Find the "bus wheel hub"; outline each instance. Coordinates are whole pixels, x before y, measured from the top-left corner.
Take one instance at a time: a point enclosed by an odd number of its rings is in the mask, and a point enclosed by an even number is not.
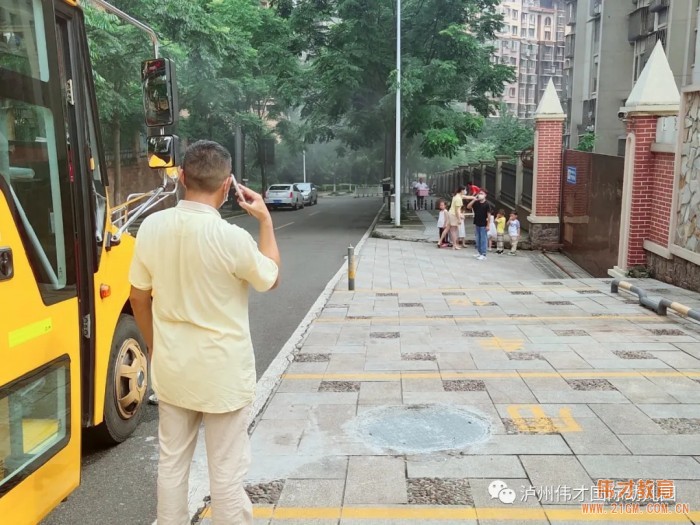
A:
[[[138,342],[131,338],[123,342],[117,358],[115,384],[117,406],[120,416],[124,419],[129,419],[135,415],[145,396],[146,390],[147,359]]]

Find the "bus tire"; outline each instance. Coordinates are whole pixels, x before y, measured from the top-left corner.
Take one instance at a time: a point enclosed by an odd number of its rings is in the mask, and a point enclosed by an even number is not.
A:
[[[148,390],[148,361],[146,345],[133,317],[123,313],[119,318],[115,331],[110,354],[105,396],[104,421],[95,429],[98,439],[106,445],[113,445],[123,442],[137,427],[142,417]]]

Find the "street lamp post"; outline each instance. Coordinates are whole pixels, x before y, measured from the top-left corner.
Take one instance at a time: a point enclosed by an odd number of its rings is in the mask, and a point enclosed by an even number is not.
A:
[[[306,183],[306,154],[304,149],[303,151],[303,156],[302,154],[303,162],[303,182]]]
[[[395,193],[395,207],[394,211],[395,219],[395,226],[401,226],[401,221],[400,217],[401,211],[400,199],[401,183],[401,0],[397,0],[396,27],[396,66],[397,76],[396,99],[396,129],[395,133],[396,137],[395,148],[395,181],[394,185]]]

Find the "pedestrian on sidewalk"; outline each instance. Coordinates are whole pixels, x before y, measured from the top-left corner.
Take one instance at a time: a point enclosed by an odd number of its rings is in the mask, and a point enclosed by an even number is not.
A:
[[[520,229],[520,223],[518,219],[518,215],[516,211],[511,211],[508,223],[508,231],[511,243],[509,255],[515,256],[517,251],[518,243],[521,234]]]
[[[426,210],[426,205],[425,199],[429,194],[430,188],[425,182],[423,177],[419,177],[419,180],[415,187],[415,191],[417,200],[417,206],[418,210]]]
[[[467,184],[467,195],[474,197],[476,197],[481,190],[480,188],[473,183],[473,181],[469,181]]]
[[[469,202],[467,208],[474,212],[475,238],[476,242],[477,252],[476,259],[481,260],[486,259],[487,241],[487,228],[490,212],[490,207],[486,200],[486,194],[482,189],[477,195],[476,199]]]
[[[438,248],[447,247],[452,247],[447,238],[449,233],[449,213],[445,201],[441,199],[438,202],[438,210],[439,210],[437,223],[438,229]]]
[[[497,235],[496,234],[497,244],[497,253],[502,254],[504,250],[504,238],[506,222],[505,216],[505,212],[503,209],[499,209],[496,216],[495,222]]]
[[[462,214],[462,220],[458,227],[458,244],[462,247],[466,247],[466,231],[465,227],[466,219],[466,206],[463,205],[461,210]]]
[[[149,349],[153,387],[159,399],[159,456],[157,490],[157,520],[159,525],[189,525],[188,496],[188,476],[200,426],[203,422],[209,470],[213,524],[253,525],[252,505],[242,485],[251,461],[247,429],[256,381],[256,374],[248,315],[248,290],[250,286],[261,292],[277,286],[280,259],[270,215],[261,196],[242,186],[237,196],[239,205],[259,222],[259,246],[248,232],[223,220],[217,210],[226,197],[231,185],[231,155],[217,142],[197,141],[185,153],[180,180],[185,189],[185,196],[177,206],[154,214],[145,219],[139,231],[129,277],[132,286],[130,300],[136,321]]]
[[[453,249],[456,250],[462,249],[458,245],[458,230],[460,222],[462,222],[464,218],[462,214],[463,200],[464,194],[466,190],[465,186],[460,186],[455,191],[452,200],[449,212],[450,237],[453,245]]]
[[[496,242],[497,232],[496,224],[495,223],[495,219],[492,213],[489,213],[489,216],[487,232],[487,244],[488,252],[491,252],[493,244]]]

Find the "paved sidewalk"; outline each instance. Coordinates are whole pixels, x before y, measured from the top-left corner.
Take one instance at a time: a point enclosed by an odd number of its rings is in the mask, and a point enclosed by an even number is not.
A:
[[[520,252],[517,257],[490,255],[485,262],[473,259],[474,249],[446,250],[424,243],[369,239],[360,253],[354,292],[342,281],[313,325],[252,434],[253,463],[248,479],[258,524],[352,525],[411,524],[634,522],[700,522],[700,328],[675,316],[661,317],[638,306],[633,296],[609,294],[609,280],[567,279],[561,269],[540,253]],[[642,286],[688,302],[700,296],[647,279]],[[647,507],[648,502],[661,498],[657,506]]]

